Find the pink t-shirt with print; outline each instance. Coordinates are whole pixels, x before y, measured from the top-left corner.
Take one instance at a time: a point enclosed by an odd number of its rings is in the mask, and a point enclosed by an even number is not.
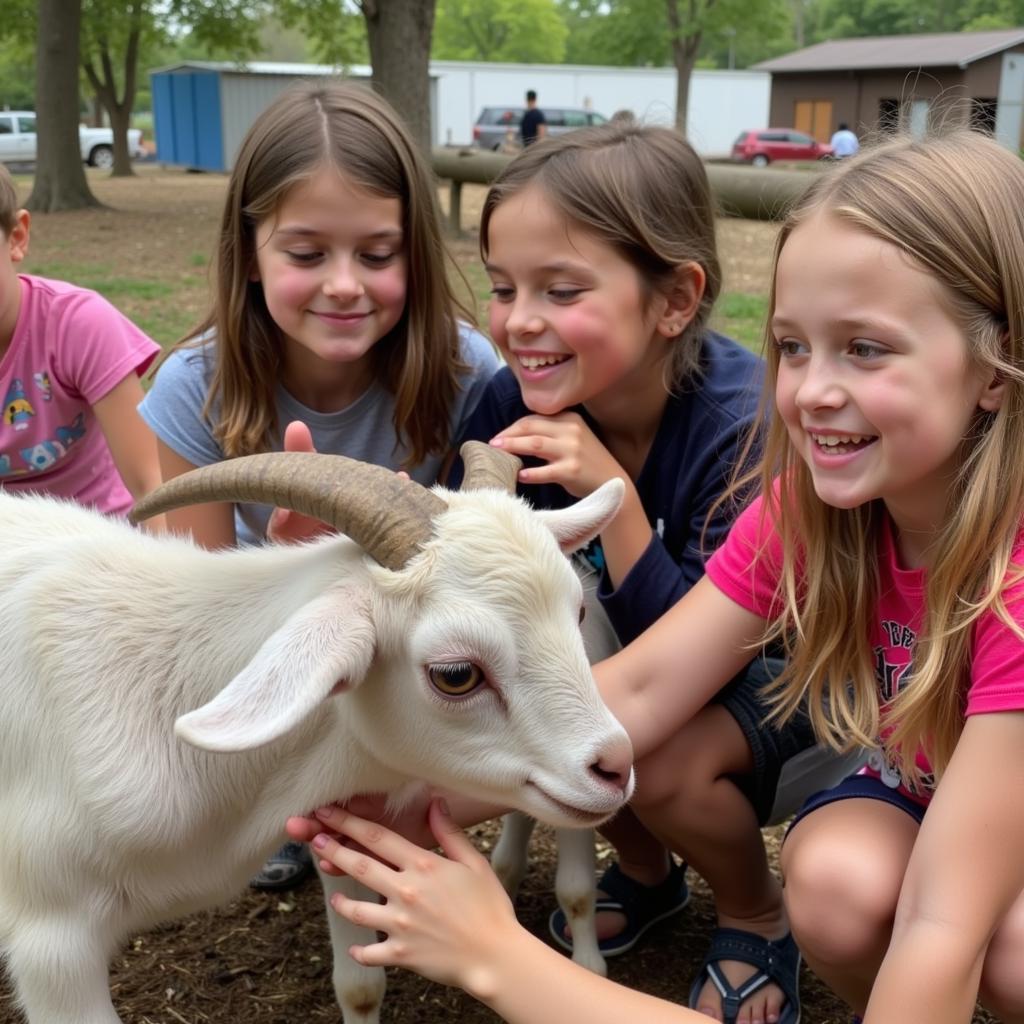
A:
[[[891,526],[887,519],[878,545],[880,595],[869,638],[878,681],[881,704],[894,698],[912,663],[914,647],[924,614],[925,570],[901,568]],[[767,515],[762,523],[762,499],[757,499],[739,516],[725,542],[711,557],[706,567],[708,577],[722,592],[744,608],[766,619],[779,612],[776,592],[782,560],[781,541]],[[963,699],[965,716],[1024,709],[1024,642],[991,610],[978,619],[972,629],[972,651],[970,677]],[[1003,594],[1008,613],[1017,626],[1024,626],[1024,580],[1011,584]],[[881,777],[888,785],[906,790],[880,757],[873,758],[865,772]],[[1024,564],[1024,526],[1015,543],[1013,563]],[[907,794],[922,804],[930,800],[930,792]],[[925,775],[930,769],[922,753],[916,758]],[[761,547],[765,541],[761,558],[754,555]]]
[[[119,474],[92,407],[131,373],[143,373],[158,353],[160,347],[97,293],[65,283],[28,275],[19,275],[22,302],[11,342],[0,363],[0,488],[43,492],[71,499],[109,514],[124,514],[133,501]]]

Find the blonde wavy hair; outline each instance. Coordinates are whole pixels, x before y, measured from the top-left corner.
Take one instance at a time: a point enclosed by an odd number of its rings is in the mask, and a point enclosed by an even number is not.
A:
[[[816,496],[808,469],[793,447],[779,416],[767,426],[759,475],[766,517],[778,524],[784,555],[779,597],[783,611],[765,638],[783,643],[789,662],[773,691],[776,717],[788,718],[806,698],[817,736],[839,750],[874,745],[883,729],[892,764],[911,785],[923,782],[915,763],[916,750],[925,749],[937,779],[949,761],[963,726],[964,688],[970,677],[972,624],[985,612],[994,611],[1024,640],[1024,633],[1010,621],[1002,596],[1008,582],[1022,576],[1010,557],[1024,514],[1024,165],[1019,157],[978,133],[961,130],[940,138],[895,141],[866,152],[819,180],[790,212],[777,240],[775,263],[793,230],[821,210],[900,249],[939,283],[966,339],[971,366],[1005,385],[998,412],[978,412],[961,445],[959,473],[950,494],[947,518],[933,545],[934,558],[927,575],[925,614],[911,673],[898,695],[883,713],[867,636],[878,599],[877,547],[886,512],[880,499],[850,510],[829,507]],[[765,403],[774,393],[779,360],[768,329]],[[769,320],[776,305],[773,279],[769,304]]]
[[[372,350],[375,376],[395,397],[394,427],[398,440],[408,445],[410,467],[432,453],[444,453],[450,445],[449,413],[458,387],[458,373],[466,368],[460,358],[458,316],[473,323],[473,315],[455,297],[446,272],[450,258],[442,239],[434,175],[393,109],[368,87],[349,83],[318,83],[295,86],[281,95],[257,118],[241,144],[230,178],[220,227],[214,305],[204,321],[179,344],[198,345],[212,329],[216,338],[216,361],[204,414],[220,407],[213,431],[228,457],[267,450],[278,427],[274,392],[281,368],[282,334],[267,310],[261,284],[250,277],[256,260],[256,234],[259,224],[274,216],[288,192],[327,165],[374,194],[401,200],[403,237],[408,266],[407,305],[398,323]]]

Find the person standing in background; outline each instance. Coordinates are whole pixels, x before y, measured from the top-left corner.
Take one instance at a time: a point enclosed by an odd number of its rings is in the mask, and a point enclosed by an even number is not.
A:
[[[838,159],[856,155],[859,150],[859,140],[856,134],[850,130],[845,122],[840,122],[836,131],[832,136],[830,141],[833,151],[833,155]]]
[[[526,108],[520,126],[520,134],[523,145],[525,147],[546,136],[547,130],[546,120],[543,111],[537,107],[537,92],[531,89],[526,92]]]

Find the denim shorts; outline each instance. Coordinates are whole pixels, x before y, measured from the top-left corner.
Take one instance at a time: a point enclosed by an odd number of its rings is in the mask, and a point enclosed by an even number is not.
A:
[[[770,819],[783,766],[792,757],[817,744],[807,713],[802,708],[781,725],[764,722],[771,709],[764,698],[764,689],[782,670],[784,662],[778,657],[759,656],[716,695],[712,702],[722,705],[738,723],[751,749],[753,756],[753,769],[749,774],[733,776],[732,780],[753,806],[760,826],[766,824]]]
[[[872,775],[855,774],[850,776],[832,788],[823,790],[810,796],[794,817],[786,834],[802,819],[819,808],[844,799],[870,799],[882,801],[901,809],[913,818],[919,826],[922,822],[927,808],[900,790],[889,787],[880,779]]]

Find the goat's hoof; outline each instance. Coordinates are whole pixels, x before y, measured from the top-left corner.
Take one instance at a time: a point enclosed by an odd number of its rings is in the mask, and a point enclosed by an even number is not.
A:
[[[594,950],[576,953],[575,950],[571,959],[580,966],[597,975],[603,977],[607,977],[608,970],[606,961],[599,951]]]

